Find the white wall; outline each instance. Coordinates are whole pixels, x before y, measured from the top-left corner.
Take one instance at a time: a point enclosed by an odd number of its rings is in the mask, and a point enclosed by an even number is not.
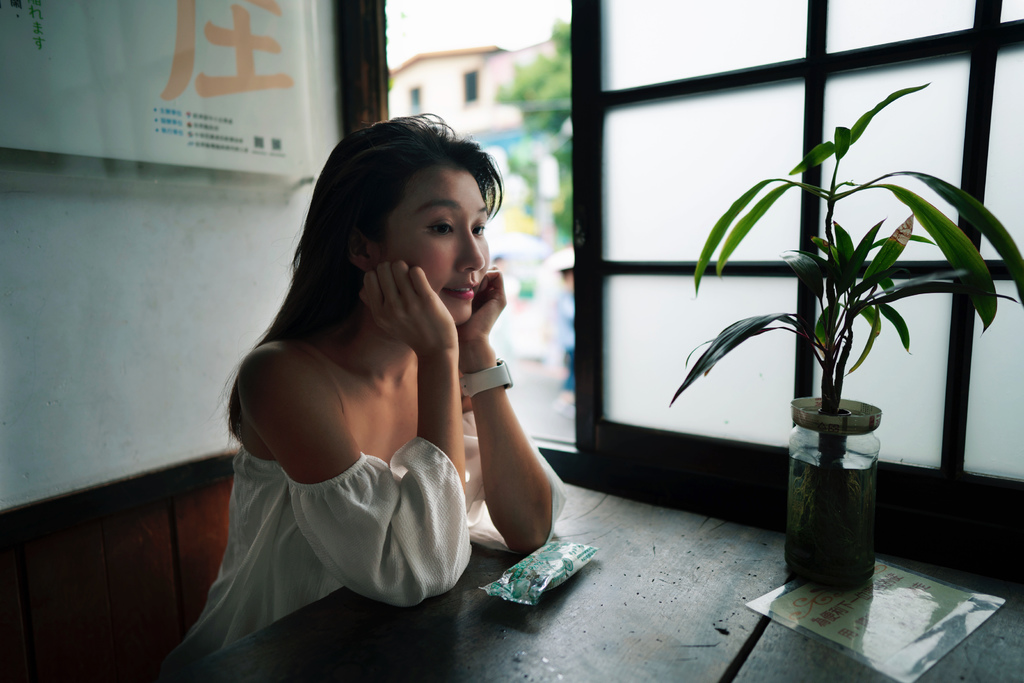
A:
[[[0,171],[0,511],[229,449],[225,413],[227,384],[236,364],[266,328],[285,293],[296,238],[304,218],[312,185],[255,189],[221,184],[189,185],[126,179],[90,178],[43,173]],[[333,84],[335,63],[324,63],[324,160],[338,134]],[[333,55],[333,35],[319,36],[331,43],[325,53]],[[323,25],[333,31],[333,21],[328,16]]]

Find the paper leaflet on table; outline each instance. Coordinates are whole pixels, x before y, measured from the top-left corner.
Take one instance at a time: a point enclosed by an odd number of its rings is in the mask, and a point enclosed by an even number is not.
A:
[[[864,587],[844,591],[802,580],[793,581],[747,604],[752,609],[784,625],[842,652],[903,683],[911,683],[967,637],[1006,601],[1002,598],[978,593],[886,563],[876,563],[875,574],[871,582]]]

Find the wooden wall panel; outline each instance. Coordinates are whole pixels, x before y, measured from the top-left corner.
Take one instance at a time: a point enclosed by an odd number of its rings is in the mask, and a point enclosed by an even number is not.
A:
[[[157,678],[162,660],[180,640],[180,624],[177,592],[174,573],[169,506],[166,502],[159,502],[107,517],[102,522],[117,678],[120,683],[147,682]]]
[[[339,38],[340,80],[342,120],[342,135],[347,134],[388,118],[388,70],[386,58],[385,0],[348,0],[337,4],[337,34]]]
[[[94,521],[52,534],[25,544],[25,560],[37,673],[40,683],[64,683],[68,681],[107,683],[116,679],[102,532],[100,522]]]
[[[197,620],[205,604],[208,591],[217,574],[227,541],[228,525],[228,504],[232,483],[229,478],[204,488],[175,496],[174,505],[184,626],[186,630]]]
[[[0,553],[0,681],[7,683],[28,683],[29,679],[27,641],[24,626],[25,607],[22,603],[21,594],[21,583],[18,576],[16,552],[13,548]]]

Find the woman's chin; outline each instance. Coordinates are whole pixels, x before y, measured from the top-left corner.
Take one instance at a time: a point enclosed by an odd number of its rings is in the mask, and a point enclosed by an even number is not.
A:
[[[466,304],[452,305],[446,304],[447,309],[451,315],[456,326],[459,326],[467,322],[472,317],[472,307],[470,302]]]

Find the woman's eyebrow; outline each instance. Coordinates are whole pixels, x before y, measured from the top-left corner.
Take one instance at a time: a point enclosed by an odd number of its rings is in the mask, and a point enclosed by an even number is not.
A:
[[[461,204],[455,200],[442,198],[430,199],[415,211],[420,212],[425,211],[437,207],[442,207],[460,210],[463,208]],[[487,210],[485,206],[481,206],[476,212],[486,214]]]

